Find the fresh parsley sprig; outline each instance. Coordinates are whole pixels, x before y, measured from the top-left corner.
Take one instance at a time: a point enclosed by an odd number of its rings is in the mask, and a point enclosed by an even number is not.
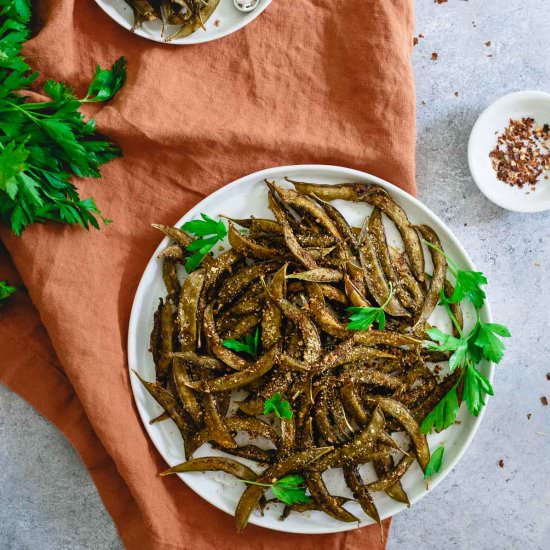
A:
[[[227,348],[237,352],[242,352],[247,354],[254,358],[257,357],[259,349],[260,333],[258,326],[255,331],[252,335],[246,335],[244,342],[239,341],[234,339],[227,339],[223,340],[222,345]]]
[[[50,221],[99,228],[99,220],[109,223],[101,214],[92,198],[81,199],[76,186],[70,181],[71,177],[100,177],[99,166],[122,154],[118,148],[97,134],[93,119],[85,121],[79,109],[84,103],[110,100],[123,85],[126,75],[126,61],[122,57],[108,70],[98,67],[84,99],[77,99],[72,89],[65,84],[49,80],[44,85],[44,92],[51,97],[51,101],[31,102],[19,92],[28,89],[39,73],[30,73],[30,67],[20,54],[22,46],[29,34],[28,26],[31,15],[29,0],[0,0],[0,216],[18,236],[30,223]]]
[[[441,468],[444,454],[444,450],[445,450],[443,446],[439,446],[436,450],[431,453],[430,459],[424,473],[424,479],[428,479],[430,477],[435,473],[439,472]]]
[[[299,503],[307,503],[311,501],[311,497],[305,494],[305,479],[299,475],[288,475],[272,483],[262,483],[246,480],[240,480],[244,483],[254,485],[270,488],[276,498],[288,506]]]
[[[486,395],[495,395],[490,381],[478,370],[477,365],[484,359],[498,364],[503,357],[505,346],[500,338],[512,336],[505,326],[494,323],[483,323],[478,312],[483,305],[486,295],[481,286],[487,283],[486,277],[480,272],[459,270],[454,262],[445,254],[450,266],[454,266],[451,271],[456,277],[455,292],[448,298],[442,290],[440,303],[446,310],[456,330],[458,337],[447,334],[436,328],[427,329],[427,334],[433,340],[429,344],[429,349],[441,351],[452,351],[449,361],[450,372],[460,369],[460,375],[453,386],[423,420],[421,427],[423,434],[446,429],[454,423],[460,407],[458,391],[461,387],[461,400],[465,402],[470,413],[477,417],[485,404]],[[471,302],[476,312],[476,323],[468,335],[464,333],[449,305],[464,298]],[[440,249],[424,241],[428,245],[444,254]]]
[[[351,313],[349,320],[350,321],[346,327],[347,330],[366,330],[375,322],[377,323],[380,330],[384,330],[386,321],[385,313],[384,309],[392,298],[394,291],[390,281],[389,286],[390,291],[383,305],[379,307],[350,307],[346,308],[347,312]]]
[[[17,288],[8,284],[9,283],[5,280],[1,281],[0,282],[0,303],[7,299],[10,296],[17,290]]]
[[[290,403],[286,400],[283,399],[281,394],[277,392],[264,402],[264,414],[268,414],[274,412],[277,417],[284,419],[291,419],[293,415],[292,409]]]
[[[224,224],[221,220],[216,221],[204,213],[200,213],[202,219],[186,222],[181,229],[201,238],[196,239],[186,247],[187,251],[192,252],[192,255],[187,258],[185,264],[185,270],[189,273],[195,270],[216,244],[224,239],[227,234],[227,230]]]

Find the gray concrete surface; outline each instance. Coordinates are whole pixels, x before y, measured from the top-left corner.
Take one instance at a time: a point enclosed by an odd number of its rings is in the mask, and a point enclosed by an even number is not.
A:
[[[496,398],[492,400],[480,430],[466,456],[441,485],[411,509],[395,518],[389,550],[473,549],[480,550],[540,550],[550,547],[550,409],[542,406],[539,396],[550,395],[550,383],[545,376],[550,370],[550,290],[550,214],[521,215],[506,212],[491,204],[477,190],[469,175],[465,151],[469,132],[479,112],[497,97],[519,89],[547,89],[550,85],[550,4],[539,0],[455,0],[439,5],[430,0],[416,0],[417,33],[426,35],[414,50],[418,111],[418,181],[420,198],[450,225],[490,282],[490,297],[495,319],[509,326],[513,333],[506,359],[498,368],[495,384]],[[78,457],[60,434],[17,396],[1,387],[0,398],[0,549],[115,549],[121,547],[116,531]],[[432,51],[439,53],[437,62],[430,59]]]

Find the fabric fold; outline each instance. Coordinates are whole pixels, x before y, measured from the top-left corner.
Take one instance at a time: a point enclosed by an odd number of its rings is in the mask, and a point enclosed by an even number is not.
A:
[[[79,452],[127,548],[198,548],[222,550],[242,546],[259,549],[276,547],[382,549],[377,528],[365,528],[340,534],[316,536],[289,535],[251,526],[241,535],[235,535],[232,518],[214,508],[176,479],[160,479],[157,474],[165,466],[142,426],[133,402],[126,360],[127,327],[134,293],[144,268],[161,237],[150,228],[151,223],[173,223],[194,204],[224,184],[253,171],[277,165],[311,163],[344,165],[373,173],[414,193],[414,94],[410,60],[413,25],[411,0],[337,0],[330,5],[314,0],[293,3],[291,17],[286,0],[275,0],[257,20],[236,34],[212,43],[186,47],[156,44],[130,34],[107,17],[94,3],[71,0],[46,0],[37,4],[38,33],[25,45],[25,56],[41,75],[35,90],[48,78],[70,82],[82,94],[97,64],[108,66],[120,55],[127,56],[129,76],[126,85],[110,104],[92,111],[99,129],[120,144],[125,156],[104,166],[102,179],[77,181],[83,197],[92,195],[112,224],[97,231],[47,224],[30,227],[17,239],[4,226],[0,233],[6,249],[0,253],[1,277],[24,287],[0,311],[0,379],[59,427]]]

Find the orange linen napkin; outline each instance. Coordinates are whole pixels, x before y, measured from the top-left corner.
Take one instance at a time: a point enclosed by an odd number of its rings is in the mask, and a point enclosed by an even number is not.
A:
[[[368,550],[382,548],[377,527],[321,536],[288,535],[252,526],[236,536],[233,519],[197,496],[178,478],[158,478],[157,473],[166,467],[145,433],[134,406],[126,360],[126,340],[130,309],[139,278],[161,236],[148,226],[153,222],[171,224],[197,202],[222,185],[255,170],[283,164],[324,163],[364,169],[414,192],[414,95],[410,60],[413,24],[411,0],[276,0],[254,23],[227,38],[203,45],[180,47],[157,44],[132,35],[111,21],[92,1],[45,0],[37,4],[39,32],[24,48],[30,64],[46,78],[68,81],[82,93],[97,63],[107,67],[121,54],[128,58],[129,80],[114,101],[95,112],[98,128],[121,145],[125,156],[103,167],[103,181],[78,181],[84,196],[93,195],[103,212],[115,222],[97,232],[52,224],[32,226],[18,239],[4,227],[0,233],[6,249],[0,252],[1,277],[27,287],[0,310],[0,378],[63,431],[79,452],[128,549],[285,549],[294,548],[324,550],[340,548]]]

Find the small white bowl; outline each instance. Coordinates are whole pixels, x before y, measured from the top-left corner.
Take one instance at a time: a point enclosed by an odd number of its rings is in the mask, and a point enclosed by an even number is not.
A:
[[[477,120],[470,135],[468,146],[468,161],[472,177],[483,194],[494,203],[508,210],[520,212],[540,212],[550,209],[550,179],[546,180],[542,176],[533,192],[528,185],[520,189],[509,185],[499,180],[492,166],[489,154],[497,144],[497,133],[501,134],[511,119],[519,119],[525,117],[532,117],[539,126],[550,122],[550,94],[538,91],[520,91],[504,96],[485,109]]]

